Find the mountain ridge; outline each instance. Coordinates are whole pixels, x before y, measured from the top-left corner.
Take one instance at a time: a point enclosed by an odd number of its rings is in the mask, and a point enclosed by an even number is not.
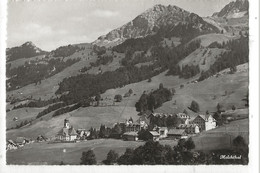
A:
[[[22,45],[6,49],[6,59],[7,61],[11,61],[23,58],[28,58],[33,57],[38,55],[42,55],[48,52],[46,51],[45,51],[36,46],[33,42],[29,41],[26,42],[22,44]]]
[[[188,23],[192,23],[194,27],[198,28],[199,30],[203,30],[202,28],[206,22],[199,16],[197,14],[189,12],[179,7],[172,5],[165,6],[163,5],[157,4],[139,15],[131,21],[111,31],[107,34],[99,37],[97,40],[91,43],[100,46],[104,46],[108,47],[112,45],[112,46],[121,43],[127,39],[132,38],[137,38],[155,34],[159,29],[166,27],[173,28],[180,23],[186,24]],[[213,31],[216,28],[212,29],[214,27],[210,26]],[[210,25],[212,24],[206,23]]]
[[[221,17],[232,18],[236,18],[241,17],[245,15],[248,15],[249,3],[249,1],[247,0],[235,0],[237,1],[233,1],[228,4],[218,12],[213,13],[212,17]],[[244,14],[238,14],[241,13],[244,12]]]

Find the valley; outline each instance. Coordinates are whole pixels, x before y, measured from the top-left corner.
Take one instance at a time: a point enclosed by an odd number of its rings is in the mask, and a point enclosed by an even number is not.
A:
[[[248,6],[247,1],[238,0],[228,4],[219,12],[214,12],[211,17],[202,17],[173,5],[166,6],[158,4],[138,15],[131,21],[107,33],[91,43],[85,43],[62,46],[48,52],[41,49],[31,42],[27,42],[19,46],[7,49],[6,108],[6,139],[15,149],[7,149],[7,164],[29,164],[36,165],[41,164],[56,165],[61,163],[75,165],[79,165],[82,152],[92,149],[96,155],[97,164],[102,164],[108,152],[112,149],[120,155],[124,154],[126,148],[138,148],[146,144],[147,139],[142,136],[142,132],[152,134],[151,139],[163,145],[170,145],[174,150],[179,147],[181,139],[187,140],[192,139],[195,145],[189,152],[202,152],[209,153],[215,150],[234,150],[233,141],[240,135],[248,146],[249,140],[249,107],[248,103],[249,69],[249,53]],[[166,128],[170,136],[163,137],[160,128]],[[184,131],[172,138],[170,131]],[[20,145],[18,138],[28,141]],[[205,123],[198,121],[202,116]],[[194,128],[192,133],[189,128]]]

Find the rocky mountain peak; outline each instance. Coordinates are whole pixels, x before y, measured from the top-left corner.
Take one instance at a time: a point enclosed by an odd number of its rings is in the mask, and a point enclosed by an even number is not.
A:
[[[118,29],[113,30],[106,35],[100,37],[95,41],[92,43],[101,46],[109,46],[118,44],[129,38],[134,38],[143,37],[154,33],[154,28],[159,28],[166,25],[172,25],[186,20],[190,13],[176,6],[170,5],[166,6],[159,4],[158,4],[139,15],[131,21],[121,27],[117,28]]]
[[[234,18],[243,17],[243,16],[248,14],[249,4],[248,0],[235,0],[237,1],[233,1],[228,4],[219,12],[214,13],[212,16],[213,17],[219,17]]]

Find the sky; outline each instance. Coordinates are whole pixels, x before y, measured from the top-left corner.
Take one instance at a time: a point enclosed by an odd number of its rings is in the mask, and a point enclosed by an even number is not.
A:
[[[210,16],[215,12],[219,11],[227,4],[234,0],[72,0],[35,0],[33,1],[9,0],[7,9],[8,13],[7,18],[7,47],[19,46],[27,41],[31,41],[38,47],[44,50],[49,51],[68,44],[85,43],[90,43],[96,40],[99,36],[107,34],[110,31],[121,26],[126,23],[132,20],[141,13],[157,4],[168,5],[175,5],[189,11],[197,14],[203,17]]]

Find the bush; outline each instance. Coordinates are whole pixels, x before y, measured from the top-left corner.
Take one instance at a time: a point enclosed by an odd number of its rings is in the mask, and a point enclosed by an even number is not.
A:
[[[89,150],[86,152],[82,152],[81,163],[79,164],[84,165],[93,165],[97,163],[96,160],[95,154],[94,154],[93,150]]]
[[[107,156],[106,160],[103,160],[102,162],[107,165],[111,165],[116,163],[118,158],[118,154],[113,150],[110,150],[107,155]]]
[[[114,100],[115,98],[116,102],[121,102],[122,100],[122,96],[118,94],[119,95],[115,95]]]
[[[191,103],[190,108],[192,111],[196,112],[196,113],[200,111],[199,104],[197,102],[193,100]]]

